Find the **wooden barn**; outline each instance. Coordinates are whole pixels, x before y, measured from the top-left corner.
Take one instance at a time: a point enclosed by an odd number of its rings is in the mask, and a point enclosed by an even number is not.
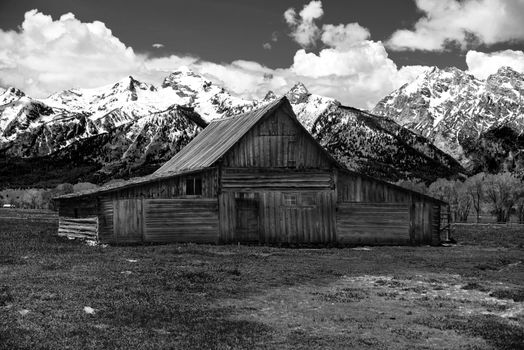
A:
[[[212,121],[197,137],[153,174],[121,183],[92,190],[56,197],[59,205],[59,234],[75,237],[86,237],[109,243],[164,242],[294,244],[390,244],[395,245],[438,244],[440,240],[440,206],[447,204],[434,198],[347,170],[319,145],[297,119],[288,100],[284,97],[248,113]]]

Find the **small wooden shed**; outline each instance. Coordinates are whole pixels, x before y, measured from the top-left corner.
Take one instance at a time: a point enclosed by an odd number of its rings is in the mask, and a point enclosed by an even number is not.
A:
[[[77,237],[89,237],[106,243],[152,242],[250,243],[265,244],[390,244],[397,245],[440,244],[440,209],[444,202],[420,193],[408,190],[346,169],[318,144],[297,119],[288,100],[284,97],[260,108],[244,114],[212,121],[197,137],[153,174],[121,183],[79,193],[64,195],[56,198],[59,204],[59,234]]]

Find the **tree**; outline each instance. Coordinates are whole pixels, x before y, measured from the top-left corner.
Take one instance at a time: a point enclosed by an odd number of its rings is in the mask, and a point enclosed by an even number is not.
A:
[[[467,191],[467,187],[464,183],[457,180],[454,184],[456,195],[456,205],[457,221],[462,222],[466,222],[470,212],[473,200]]]
[[[438,179],[429,186],[429,193],[433,196],[449,203],[454,221],[466,222],[472,205],[471,198],[467,192],[464,183],[458,180]]]
[[[517,200],[516,207],[516,211],[519,223],[520,224],[524,224],[524,194]]]
[[[522,195],[522,181],[512,174],[508,172],[497,174],[490,174],[485,176],[485,194],[491,205],[496,216],[498,222],[508,222],[511,214],[511,210]]]
[[[470,197],[472,201],[472,205],[476,213],[476,223],[479,223],[480,219],[481,208],[484,198],[484,187],[485,173],[479,173],[465,180],[465,184],[466,190]]]

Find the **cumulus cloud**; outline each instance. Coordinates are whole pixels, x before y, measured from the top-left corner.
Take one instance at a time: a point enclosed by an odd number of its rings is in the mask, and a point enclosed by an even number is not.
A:
[[[312,1],[305,5],[298,15],[293,7],[288,9],[284,12],[284,18],[287,24],[292,28],[291,37],[300,45],[305,48],[313,46],[319,37],[320,35],[320,28],[316,25],[315,20],[321,17],[323,13],[322,5],[321,1]]]
[[[19,31],[0,31],[0,84],[13,85],[22,89],[32,96],[43,97],[54,92],[75,87],[95,87],[112,83],[130,74],[139,79],[157,83],[171,71],[185,65],[239,95],[248,98],[263,97],[268,89],[283,94],[297,81],[302,81],[311,92],[335,98],[346,104],[365,108],[372,107],[380,98],[405,82],[406,77],[388,57],[382,43],[368,40],[370,32],[356,23],[341,25],[325,25],[318,33],[318,37],[327,47],[316,53],[309,53],[302,49],[295,53],[292,66],[272,69],[255,62],[238,60],[230,63],[216,63],[204,61],[196,57],[175,55],[153,58],[138,54],[119,40],[102,22],[82,23],[71,14],[67,14],[55,20],[37,11],[28,11]],[[322,15],[321,2],[310,2],[298,15],[288,16],[290,21],[309,22]]]
[[[344,104],[362,108],[371,108],[384,96],[414,78],[429,67],[413,66],[398,67],[389,57],[382,43],[370,40],[370,31],[356,23],[322,26],[316,38],[326,47],[315,53],[301,49],[296,52],[291,66],[275,69],[266,67],[257,62],[240,60],[219,64],[184,55],[175,55],[153,58],[138,54],[119,40],[102,22],[82,23],[71,14],[67,14],[55,20],[37,11],[28,11],[20,28],[15,31],[0,31],[0,84],[19,87],[33,97],[41,97],[57,91],[74,87],[95,87],[115,82],[128,75],[157,84],[171,71],[186,66],[234,93],[245,98],[262,98],[269,89],[280,95],[286,92],[298,81],[303,82],[311,92],[335,98]],[[509,65],[522,72],[523,52],[507,50],[502,52],[486,54],[471,50],[466,57],[469,69],[473,74],[480,75],[496,70],[500,65]],[[299,22],[304,18],[319,18],[320,2],[314,11],[288,17]]]
[[[134,52],[132,48],[125,45],[101,22],[83,23],[76,19],[72,13],[63,14],[57,21],[35,10],[26,12],[23,22],[18,31],[0,31],[0,78],[3,84],[16,86],[24,89],[29,93],[37,96],[41,96],[53,91],[79,86],[84,87],[93,87],[109,83],[134,71],[138,71],[142,69],[144,58]]]
[[[272,47],[271,43],[267,42],[262,45],[265,50],[271,50],[272,48]]]
[[[463,49],[473,44],[483,44],[490,45],[503,42],[524,41],[524,0],[466,0],[462,1],[454,0],[416,0],[417,6],[425,15],[417,21],[412,29],[404,29],[395,31],[387,43],[389,48],[397,50],[416,50],[439,51],[445,50],[450,44],[458,45]]]
[[[521,73],[524,73],[524,51],[507,50],[489,53],[485,53],[471,50],[466,55],[466,61],[469,73],[480,79],[485,79],[490,75],[496,73],[498,69],[504,66],[508,66]]]
[[[152,44],[152,47],[155,48],[163,48],[164,46],[164,44],[159,43],[156,43]]]
[[[325,44],[329,46],[342,49],[346,49],[350,47],[354,44],[364,41],[370,37],[370,33],[368,29],[361,26],[357,23],[350,23],[345,25],[341,24],[337,25],[328,24],[323,26],[322,29],[321,41]]]

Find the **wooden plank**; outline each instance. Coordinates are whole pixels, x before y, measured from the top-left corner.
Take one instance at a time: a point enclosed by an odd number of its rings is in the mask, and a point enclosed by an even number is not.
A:
[[[98,217],[84,218],[75,218],[60,216],[59,221],[58,236],[66,236],[72,238],[81,238],[94,241],[98,241]]]
[[[208,199],[149,199],[143,201],[144,209],[144,240],[150,242],[200,242],[215,243],[219,238],[227,241],[229,232],[227,212],[228,200],[229,195],[221,194],[218,200]],[[218,208],[219,204],[224,213],[219,219]]]
[[[410,241],[410,224],[409,205],[405,204],[389,203],[339,203],[339,207],[336,216],[336,231],[338,241],[342,243],[358,243],[362,244],[366,243],[381,244],[405,244]],[[369,191],[365,196],[372,196]]]

